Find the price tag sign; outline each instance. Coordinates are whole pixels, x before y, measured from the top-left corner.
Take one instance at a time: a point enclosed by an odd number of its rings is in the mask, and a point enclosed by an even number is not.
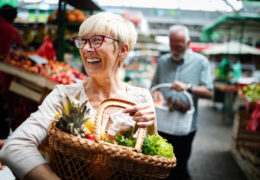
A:
[[[38,64],[46,64],[49,62],[47,60],[37,55],[31,55],[27,56],[30,57],[28,58]]]

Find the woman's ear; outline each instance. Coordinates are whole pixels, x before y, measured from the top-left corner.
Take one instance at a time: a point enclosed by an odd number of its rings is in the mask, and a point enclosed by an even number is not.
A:
[[[120,67],[123,63],[128,54],[129,50],[129,48],[128,44],[123,44],[125,45],[120,46],[119,50],[120,49],[118,56],[119,58],[119,62],[118,67]]]
[[[129,48],[128,44],[125,44],[121,46],[120,49],[119,56],[126,56],[128,53],[129,52]]]

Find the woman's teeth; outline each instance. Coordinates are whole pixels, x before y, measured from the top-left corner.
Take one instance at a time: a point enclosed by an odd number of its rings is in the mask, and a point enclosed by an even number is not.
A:
[[[95,59],[87,59],[87,62],[90,63],[96,63],[100,62],[100,59],[99,59],[93,58]]]

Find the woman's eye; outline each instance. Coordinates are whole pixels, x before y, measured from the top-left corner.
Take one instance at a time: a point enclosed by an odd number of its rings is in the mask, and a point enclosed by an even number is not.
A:
[[[98,37],[93,38],[93,41],[96,42],[101,42],[102,40],[102,38]]]

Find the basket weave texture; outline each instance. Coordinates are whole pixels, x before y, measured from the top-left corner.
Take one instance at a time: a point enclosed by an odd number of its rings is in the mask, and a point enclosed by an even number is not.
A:
[[[146,133],[146,128],[139,128],[136,144],[134,148],[111,144],[100,140],[100,128],[104,110],[108,107],[114,106],[119,107],[128,107],[133,105],[133,103],[121,100],[113,99],[107,99],[101,103],[95,119],[94,133],[95,141],[90,140],[77,137],[71,134],[69,134],[57,128],[53,122],[48,129],[49,133],[49,147],[50,151],[49,164],[52,169],[57,175],[63,179],[88,179],[99,180],[108,179],[106,180],[115,179],[162,179],[167,177],[171,168],[176,167],[176,158],[174,157],[170,159],[160,156],[152,156],[139,153]]]

